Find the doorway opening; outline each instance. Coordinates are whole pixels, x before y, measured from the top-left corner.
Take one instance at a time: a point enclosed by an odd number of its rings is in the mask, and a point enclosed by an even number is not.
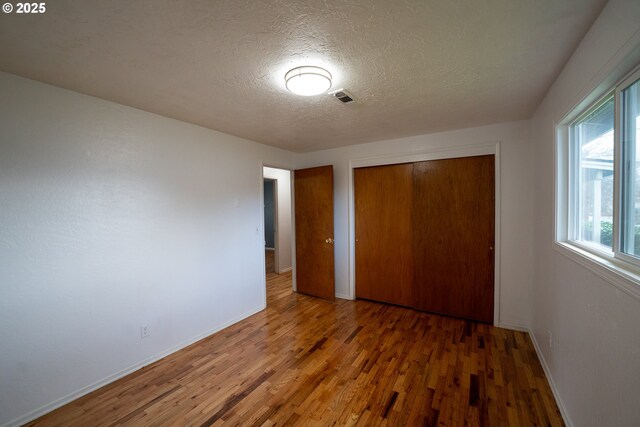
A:
[[[275,201],[276,195],[276,187],[277,181],[269,178],[264,178],[264,220],[265,226],[264,230],[265,234],[265,254],[266,274],[275,273],[275,243],[276,221],[276,205]]]
[[[264,226],[265,274],[269,277],[289,272],[292,268],[292,257],[291,180],[291,172],[287,170],[263,166]]]

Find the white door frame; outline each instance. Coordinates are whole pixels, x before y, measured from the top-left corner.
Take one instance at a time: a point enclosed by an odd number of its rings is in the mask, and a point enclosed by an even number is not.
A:
[[[348,198],[349,208],[348,226],[349,234],[349,299],[355,299],[355,219],[354,192],[354,168],[377,166],[433,160],[437,160],[486,155],[494,155],[495,167],[495,239],[494,246],[495,250],[494,257],[494,325],[498,326],[500,322],[500,263],[501,257],[500,246],[500,231],[501,227],[500,212],[500,142],[496,141],[479,145],[459,146],[441,150],[429,150],[421,152],[406,154],[396,154],[350,159],[348,168],[349,178]]]

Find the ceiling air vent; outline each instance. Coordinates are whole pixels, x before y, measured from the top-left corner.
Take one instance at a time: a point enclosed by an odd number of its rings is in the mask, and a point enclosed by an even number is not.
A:
[[[355,100],[352,95],[345,90],[344,89],[340,89],[329,93],[329,95],[336,97],[339,100],[343,103],[347,104],[349,103],[353,103]]]

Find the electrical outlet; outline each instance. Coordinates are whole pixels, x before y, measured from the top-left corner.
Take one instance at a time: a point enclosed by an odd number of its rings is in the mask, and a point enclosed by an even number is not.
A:
[[[149,327],[146,325],[140,327],[141,339],[147,338],[149,335]]]
[[[552,348],[553,344],[553,336],[551,331],[549,329],[547,332],[547,336],[548,340],[549,348]]]

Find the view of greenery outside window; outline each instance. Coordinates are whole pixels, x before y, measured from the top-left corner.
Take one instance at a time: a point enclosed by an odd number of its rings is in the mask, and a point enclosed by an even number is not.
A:
[[[624,253],[636,257],[640,257],[640,149],[637,136],[640,131],[640,81],[636,81],[625,88],[620,92],[621,118],[620,140],[622,157],[621,192],[621,213],[620,250]]]
[[[570,238],[574,240],[588,242],[612,248],[614,187],[613,183],[614,153],[614,99],[613,94],[571,125],[571,133],[573,141],[573,164],[572,177],[574,193],[573,197],[572,228]]]

